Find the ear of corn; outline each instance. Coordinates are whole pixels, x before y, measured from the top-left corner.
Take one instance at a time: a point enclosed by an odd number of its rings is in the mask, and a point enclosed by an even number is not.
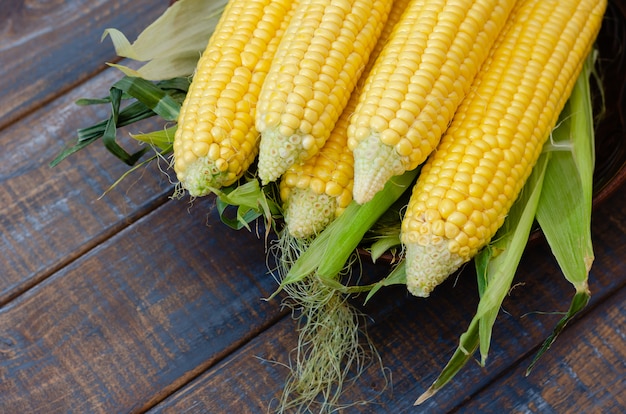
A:
[[[406,246],[407,288],[416,296],[426,296],[462,264],[468,261],[493,237],[529,175],[563,107],[597,35],[606,5],[606,0],[578,0],[568,1],[520,0],[516,6],[506,26],[476,79],[471,91],[460,107],[436,151],[424,166],[412,194],[402,225],[401,239]]]
[[[564,108],[561,112],[556,127],[518,197],[510,209],[506,219],[488,246],[480,251],[474,259],[476,269],[480,299],[475,313],[466,331],[460,336],[457,348],[434,382],[414,403],[419,405],[435,394],[450,381],[470,360],[474,360],[476,351],[480,349],[480,365],[485,366],[490,348],[493,326],[511,286],[535,219],[537,220],[565,277],[574,284],[576,290],[569,307],[537,352],[526,371],[527,376],[537,361],[551,345],[565,326],[588,302],[590,295],[587,284],[588,267],[586,262],[592,252],[590,230],[594,149],[593,111],[591,104],[590,78],[595,64],[596,54],[593,50],[587,59]],[[542,208],[557,219],[552,223],[542,223],[538,213]],[[560,145],[571,145],[571,151],[553,150],[551,146],[552,141]],[[567,218],[564,223],[562,210],[553,207],[557,204],[568,206]],[[547,236],[554,229],[554,239]],[[576,164],[568,173],[569,166]]]
[[[206,195],[214,188],[230,185],[243,175],[258,153],[258,133],[254,127],[254,117],[257,99],[282,35],[288,24],[295,0],[232,0],[228,4],[199,62],[191,85],[181,109],[174,141],[174,169],[181,184],[193,196]]]
[[[392,0],[302,0],[284,36],[260,95],[256,115],[256,127],[262,135],[257,173],[264,184],[276,180],[292,165],[310,158],[323,146],[347,102],[366,63],[386,20],[391,7]]]
[[[351,95],[349,101],[320,152],[301,164],[294,164],[284,174],[280,183],[280,193],[284,206],[283,214],[287,228],[291,235],[298,238],[305,238],[318,233],[343,212],[352,200],[352,193],[354,172],[353,167],[353,155],[347,144],[347,130],[350,118],[356,106],[363,83],[395,26],[410,0],[395,0],[383,30],[355,89]]]
[[[364,90],[348,131],[350,148],[354,151],[355,167],[354,199],[359,203],[368,202],[390,177],[415,168],[424,161],[437,144],[448,125],[458,105],[463,98],[509,14],[515,2],[511,0],[414,0],[399,23],[365,85]]]

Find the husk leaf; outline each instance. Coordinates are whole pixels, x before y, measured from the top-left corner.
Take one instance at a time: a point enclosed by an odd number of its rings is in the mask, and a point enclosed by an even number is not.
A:
[[[564,276],[576,289],[567,313],[557,324],[552,333],[543,343],[527,370],[528,375],[540,357],[546,352],[569,321],[588,304],[591,294],[588,285],[588,277],[594,258],[591,234],[591,216],[593,193],[593,175],[595,160],[594,118],[591,101],[590,81],[596,57],[595,53],[591,53],[585,63],[560,121],[563,125],[556,130],[552,138],[553,160],[547,168],[545,186],[537,213],[537,219]]]
[[[281,285],[295,282],[315,273],[323,277],[333,279],[340,273],[349,257],[359,245],[364,235],[378,219],[410,186],[418,173],[419,168],[392,178],[378,194],[370,201],[361,205],[353,201],[341,215],[316,237],[307,250],[303,252],[287,273]]]
[[[103,38],[110,36],[118,56],[148,63],[135,70],[124,65],[110,64],[123,71],[126,75],[140,77],[149,80],[160,80],[183,76],[188,76],[192,74],[198,60],[217,24],[227,0],[178,0],[173,4],[156,20],[144,29],[132,44],[123,33],[113,28],[106,29]]]

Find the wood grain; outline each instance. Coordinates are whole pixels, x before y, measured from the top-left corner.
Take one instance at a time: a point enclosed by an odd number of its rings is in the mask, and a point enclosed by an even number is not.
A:
[[[527,250],[517,276],[516,286],[506,300],[494,330],[492,347],[487,365],[483,368],[471,363],[457,375],[454,381],[421,406],[413,409],[413,402],[430,385],[457,345],[458,336],[465,330],[477,303],[472,269],[465,269],[457,280],[449,280],[428,299],[424,300],[408,297],[403,288],[390,288],[363,309],[373,320],[368,331],[391,374],[393,388],[379,395],[385,381],[376,367],[369,368],[356,387],[347,390],[345,402],[372,400],[374,404],[354,406],[341,412],[350,413],[387,413],[418,412],[422,413],[475,412],[510,412],[506,401],[499,403],[500,394],[510,394],[510,403],[531,404],[531,394],[511,394],[510,387],[526,391],[527,385],[522,373],[530,363],[529,358],[549,334],[560,317],[558,313],[566,310],[573,290],[560,274],[545,244],[541,240]],[[215,367],[153,409],[150,413],[262,412],[279,396],[287,370],[282,366],[289,362],[287,357],[297,341],[293,320],[283,319]],[[626,256],[626,234],[623,223],[626,219],[626,213],[620,208],[626,201],[626,195],[621,194],[611,199],[595,215],[610,220],[597,220],[594,225],[597,259],[590,284],[593,294],[589,310],[607,300],[617,291],[624,295],[626,274],[617,272]],[[549,353],[554,352],[554,357],[541,359],[531,378],[559,378],[560,358],[568,354],[573,338],[584,335],[577,324],[570,327],[568,335],[558,339]],[[593,313],[584,316],[585,327],[605,323],[601,328],[616,348],[622,341],[621,328],[624,318],[607,309],[607,315]],[[599,372],[613,374],[606,379],[623,390],[626,371],[622,362],[612,366],[624,351],[617,352],[607,356]],[[603,382],[590,382],[585,390],[573,386],[564,388],[576,399],[584,399],[591,393],[606,393]],[[483,403],[498,398],[482,411],[482,406],[470,404],[474,394],[481,395]],[[365,270],[375,278],[384,270],[378,266],[369,266]],[[589,369],[591,375],[600,375],[596,367],[581,363],[580,370]],[[593,410],[596,403],[592,398],[585,406]],[[507,382],[501,383],[501,375],[506,375]],[[607,406],[599,400],[599,406]]]
[[[626,384],[626,289],[622,288],[617,294],[612,295],[600,306],[593,309],[584,319],[576,321],[563,334],[558,343],[558,349],[548,353],[542,363],[543,369],[526,377],[523,372],[530,361],[524,360],[513,369],[507,371],[504,377],[476,395],[463,406],[468,412],[547,413],[595,413],[620,414],[626,412],[626,395],[622,392],[616,394],[613,390],[625,390]]]
[[[132,41],[142,29],[157,18],[169,4],[165,1],[151,2],[124,0],[80,0],[76,1],[4,0],[0,17],[0,94],[0,129],[10,124],[31,111],[44,105],[60,94],[69,90],[105,68],[105,63],[117,60],[112,44],[108,39],[103,42],[99,41],[105,29],[111,27],[121,30]]]
[[[196,204],[187,214],[186,206],[171,202],[156,210],[81,257],[0,310],[0,389],[2,412],[86,413],[139,412],[163,398],[253,337],[281,316],[278,303],[262,301],[275,289],[275,282],[267,273],[263,241],[251,232],[224,232],[211,201]]]
[[[136,174],[102,198],[103,193],[127,170],[127,166],[108,153],[101,144],[95,144],[52,168],[48,165],[63,148],[75,142],[77,129],[109,117],[108,106],[78,107],[74,102],[81,97],[98,97],[106,94],[111,83],[122,75],[115,69],[108,69],[99,77],[82,85],[18,122],[0,130],[0,141],[4,149],[0,154],[0,226],[2,233],[0,240],[0,262],[5,264],[4,271],[0,272],[0,305],[32,286],[138,218],[166,201],[173,188],[166,176],[158,171],[156,164],[140,175]],[[161,128],[163,124],[152,119],[139,126],[133,126],[133,131],[148,131]],[[123,137],[129,130],[119,131]],[[127,138],[125,145],[132,145]]]

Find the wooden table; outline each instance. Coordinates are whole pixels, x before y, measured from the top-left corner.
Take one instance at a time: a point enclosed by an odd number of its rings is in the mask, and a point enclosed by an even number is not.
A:
[[[62,148],[74,141],[76,129],[108,117],[108,107],[80,108],[73,103],[79,98],[104,96],[121,73],[103,64],[117,59],[109,39],[99,42],[105,28],[116,27],[132,39],[167,8],[166,2],[85,0],[42,2],[7,0],[0,18],[0,269],[0,413],[215,413],[264,412],[281,390],[288,355],[297,338],[291,314],[281,308],[279,299],[263,301],[277,286],[266,270],[264,241],[252,232],[227,230],[220,222],[211,197],[193,202],[169,199],[174,187],[156,164],[100,197],[127,168],[98,144],[51,169],[48,164]],[[470,266],[425,300],[411,297],[401,288],[389,288],[365,306],[356,298],[355,303],[371,317],[369,333],[391,375],[393,385],[377,397],[384,383],[375,369],[367,370],[358,386],[346,390],[350,400],[374,399],[374,405],[352,407],[344,412],[626,413],[626,191],[620,189],[595,210],[593,225],[596,260],[589,279],[593,297],[584,314],[572,322],[528,378],[523,374],[536,350],[567,307],[573,290],[560,274],[543,240],[527,248],[513,289],[496,324],[490,358],[485,368],[472,363],[447,387],[422,406],[413,407],[414,399],[427,388],[450,356],[477,306],[475,282]],[[375,278],[387,273],[386,265],[365,265],[365,272]],[[144,123],[146,131],[158,124]]]

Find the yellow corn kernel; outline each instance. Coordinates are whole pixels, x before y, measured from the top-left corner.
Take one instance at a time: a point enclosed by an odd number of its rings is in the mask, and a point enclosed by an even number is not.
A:
[[[471,91],[460,105],[451,124],[436,150],[423,167],[410,199],[402,225],[401,238],[406,247],[407,287],[415,296],[428,296],[431,291],[488,243],[502,223],[537,161],[543,146],[568,98],[599,30],[607,0],[577,0],[567,1],[519,0],[473,84]],[[447,220],[456,228],[448,227],[444,238],[433,231],[435,225],[424,206],[429,206],[437,219],[447,214]],[[462,173],[457,172],[451,180],[438,180],[437,175],[447,169],[462,169]],[[464,198],[459,199],[460,192],[454,190],[461,180],[466,183],[470,182]],[[437,194],[429,188],[439,188]],[[456,206],[450,209],[450,201]]]
[[[302,0],[285,34],[260,94],[256,115],[256,127],[262,135],[259,154],[258,173],[263,184],[276,180],[291,166],[310,158],[321,149],[346,105],[351,92],[354,88],[385,23],[391,7],[392,0]]]
[[[284,174],[280,184],[280,192],[284,207],[284,216],[288,231],[293,237],[304,238],[315,235],[325,228],[331,221],[342,213],[352,200],[353,177],[354,175],[352,151],[347,146],[347,131],[350,117],[356,106],[362,84],[387,40],[393,28],[406,8],[410,0],[395,0],[385,25],[373,50],[361,77],[344,110],[324,145],[318,153],[303,163],[292,165]],[[315,187],[314,180],[325,184]]]
[[[391,177],[415,168],[424,161],[437,144],[462,99],[466,95],[473,80],[495,39],[505,22],[515,1],[509,0],[412,0],[367,81],[348,130],[349,138],[348,143],[355,156],[355,179],[353,197],[360,204],[371,199]]]
[[[293,11],[294,0],[233,0],[228,3],[218,25],[198,63],[191,85],[181,108],[174,140],[174,168],[180,183],[193,197],[207,195],[212,189],[233,184],[247,169],[258,153],[258,133],[254,126],[254,114],[260,88],[269,70],[270,65]]]

